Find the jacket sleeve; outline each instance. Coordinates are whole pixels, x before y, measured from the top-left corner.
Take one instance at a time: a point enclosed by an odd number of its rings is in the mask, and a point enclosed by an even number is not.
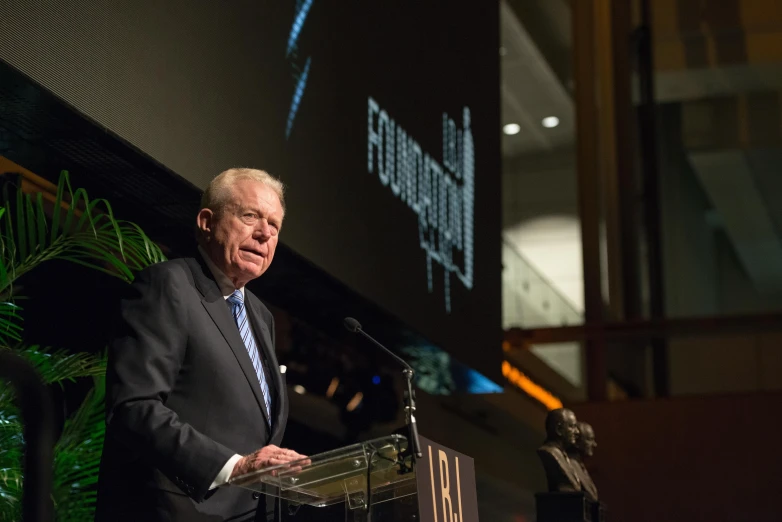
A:
[[[185,274],[177,265],[165,264],[151,267],[139,273],[128,294],[121,304],[119,321],[109,348],[107,374],[107,436],[115,437],[130,452],[139,455],[159,470],[196,501],[202,501],[218,473],[235,452],[201,433],[190,425],[181,421],[176,413],[166,406],[166,399],[173,389],[187,348],[188,314],[187,305],[182,302],[189,285]]]

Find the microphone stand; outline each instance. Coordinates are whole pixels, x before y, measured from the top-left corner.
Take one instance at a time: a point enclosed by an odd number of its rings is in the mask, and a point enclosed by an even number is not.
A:
[[[409,435],[407,448],[411,450],[411,469],[415,468],[416,459],[423,458],[415,417],[415,396],[412,383],[414,372],[413,368],[403,359],[395,354],[364,331],[359,322],[352,318],[345,318],[344,325],[349,331],[360,334],[383,351],[392,357],[404,367],[402,373],[406,381],[406,390],[404,397],[405,422],[407,426]],[[367,463],[367,497],[365,505],[367,516],[367,522],[372,520],[372,513],[371,470],[373,454],[369,456]],[[404,468],[404,458],[402,458],[402,465]]]
[[[402,373],[406,381],[406,391],[404,395],[404,400],[405,422],[408,428],[409,434],[409,443],[412,449],[413,461],[417,458],[419,459],[423,457],[415,416],[416,406],[412,382],[414,374],[414,370],[406,361],[395,354],[364,331],[356,321],[355,325],[348,326],[350,330],[360,334],[398,361],[404,368]]]
[[[415,417],[416,406],[415,405],[415,396],[412,383],[414,373],[411,368],[405,368],[402,373],[406,380],[406,384],[407,390],[405,394],[405,420],[410,436],[410,443],[412,447],[413,463],[418,458],[423,458]]]

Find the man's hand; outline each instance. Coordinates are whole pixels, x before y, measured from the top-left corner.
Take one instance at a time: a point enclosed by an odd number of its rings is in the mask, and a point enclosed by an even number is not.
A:
[[[274,445],[270,445],[262,448],[249,455],[242,457],[235,465],[231,475],[231,479],[249,473],[268,467],[285,464],[294,461],[306,458],[306,457],[292,450],[281,448]]]

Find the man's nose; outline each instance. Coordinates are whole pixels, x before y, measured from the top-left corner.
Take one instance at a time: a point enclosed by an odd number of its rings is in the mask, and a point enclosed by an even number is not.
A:
[[[260,219],[258,224],[255,229],[254,234],[254,238],[261,239],[265,240],[271,237],[271,228],[269,225],[268,221],[264,219]]]

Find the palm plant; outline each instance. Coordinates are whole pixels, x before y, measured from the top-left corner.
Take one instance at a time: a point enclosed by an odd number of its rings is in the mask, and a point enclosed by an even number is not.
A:
[[[131,282],[136,271],[166,258],[160,250],[135,223],[116,219],[108,202],[102,199],[90,200],[83,189],[72,190],[67,172],[62,171],[54,198],[46,199],[43,193],[25,194],[19,186],[3,189],[0,210],[0,350],[12,350],[32,363],[46,384],[62,386],[65,382],[87,377],[95,379],[94,386],[75,413],[66,419],[61,436],[54,449],[52,496],[57,520],[70,522],[92,520],[96,496],[95,489],[105,429],[103,403],[104,391],[105,356],[23,344],[23,321],[14,283],[22,276],[47,261],[57,259],[79,264]],[[21,459],[24,449],[22,430],[10,387],[0,381],[0,520],[19,520],[22,482]]]

